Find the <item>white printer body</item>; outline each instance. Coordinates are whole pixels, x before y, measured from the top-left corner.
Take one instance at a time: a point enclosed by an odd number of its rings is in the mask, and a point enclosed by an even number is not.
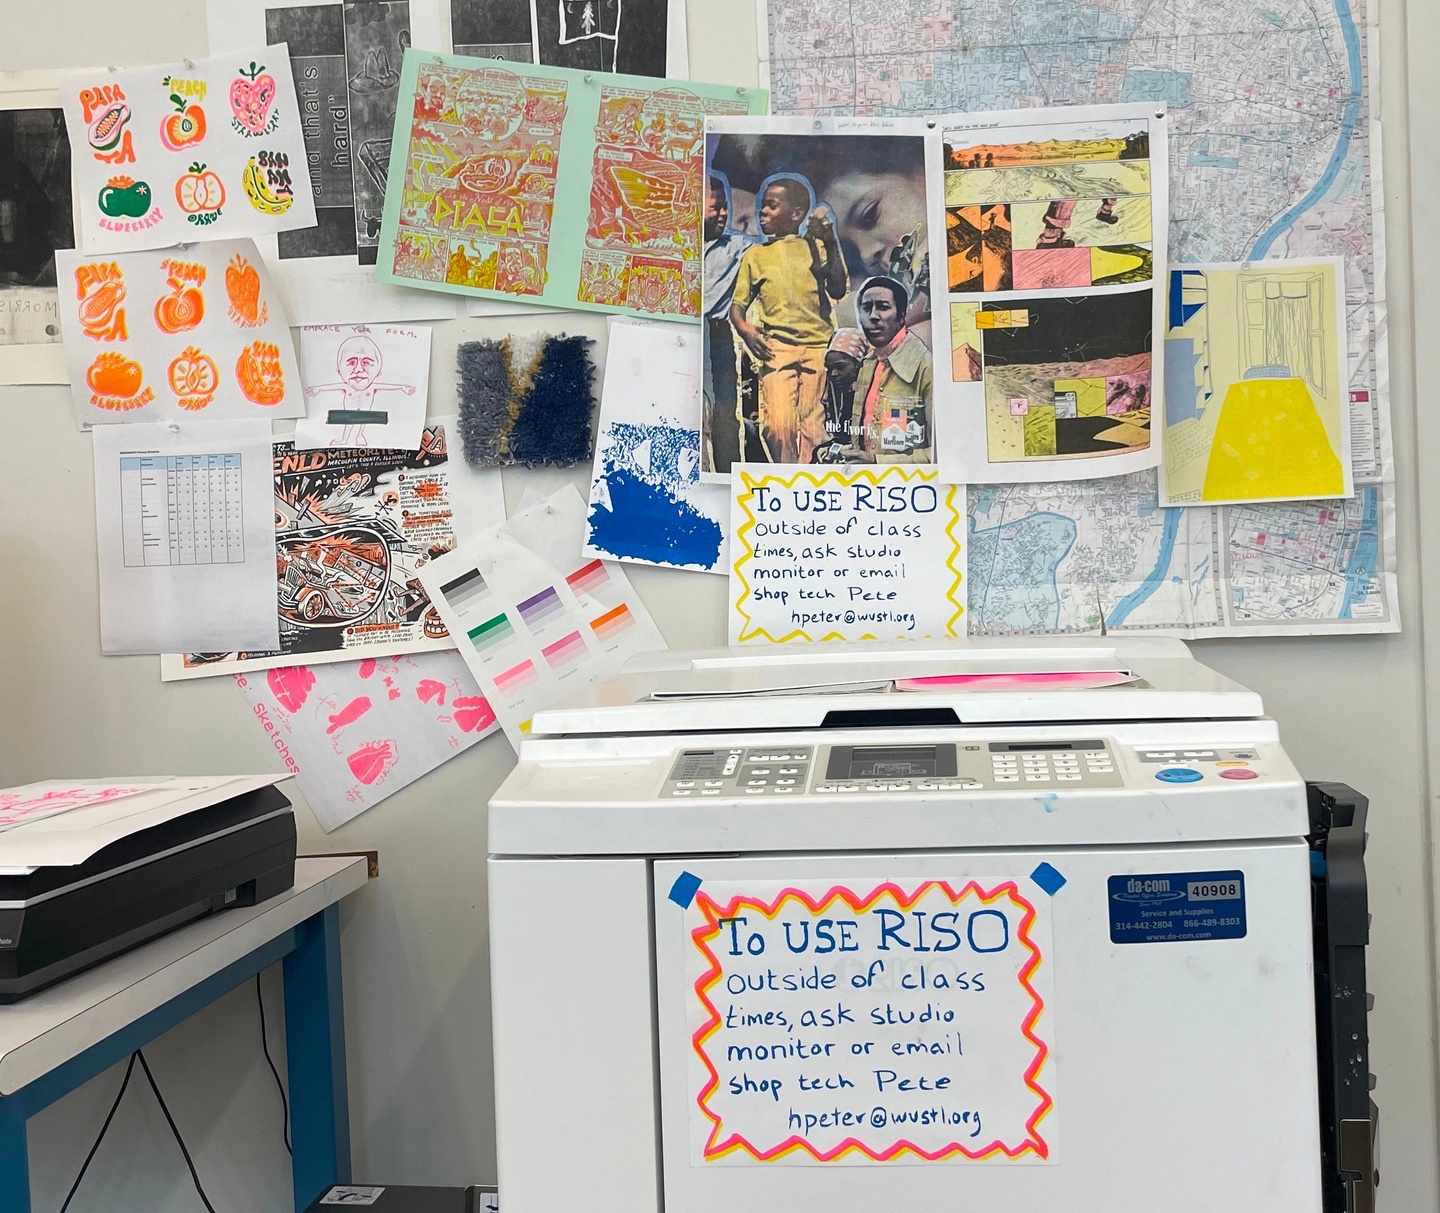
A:
[[[1129,637],[920,647],[864,646],[657,655],[535,719],[516,768],[490,803],[489,886],[499,1178],[509,1213],[733,1213],[737,1210],[850,1213],[904,1205],[1077,1213],[1318,1213],[1322,1209],[1306,791],[1257,696],[1196,662],[1180,641]],[[937,675],[956,680],[911,691],[895,680]]]

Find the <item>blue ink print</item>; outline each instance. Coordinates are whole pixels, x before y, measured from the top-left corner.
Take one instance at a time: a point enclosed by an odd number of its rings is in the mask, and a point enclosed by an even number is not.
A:
[[[720,523],[698,510],[680,495],[681,486],[698,481],[699,432],[670,426],[615,423],[609,426],[603,449],[603,467],[589,515],[590,545],[617,558],[709,570],[717,564],[724,535]]]

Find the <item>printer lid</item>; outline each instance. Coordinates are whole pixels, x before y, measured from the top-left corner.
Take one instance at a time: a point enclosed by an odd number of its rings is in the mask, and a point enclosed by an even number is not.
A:
[[[287,773],[260,775],[200,777],[147,777],[106,780],[54,780],[0,790],[0,876],[25,875],[41,867],[82,865],[106,846],[146,829],[292,777]]]
[[[712,733],[875,724],[972,724],[1258,718],[1264,715],[1261,697],[1198,662],[1180,639],[1144,636],[1103,637],[977,638],[939,642],[797,645],[717,649],[687,653],[656,652],[638,655],[615,677],[584,689],[563,703],[535,713],[529,736],[644,735],[692,732]]]

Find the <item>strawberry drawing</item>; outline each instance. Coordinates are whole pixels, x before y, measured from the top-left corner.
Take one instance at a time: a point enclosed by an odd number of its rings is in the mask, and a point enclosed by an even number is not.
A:
[[[271,133],[278,121],[278,111],[272,111],[277,92],[276,79],[261,66],[252,61],[248,68],[239,68],[239,77],[230,84],[229,97],[235,129],[245,136],[259,136]]]
[[[421,679],[416,688],[416,693],[421,702],[428,704],[432,699],[436,699],[438,706],[444,706],[445,702],[446,688],[444,683],[433,679]]]

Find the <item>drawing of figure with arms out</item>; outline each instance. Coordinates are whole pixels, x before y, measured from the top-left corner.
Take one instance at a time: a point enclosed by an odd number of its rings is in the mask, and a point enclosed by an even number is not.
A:
[[[337,350],[336,368],[341,381],[305,387],[305,396],[312,398],[323,392],[337,392],[343,394],[343,403],[327,412],[327,424],[344,426],[342,437],[334,445],[345,447],[362,447],[368,445],[365,430],[367,424],[387,424],[389,417],[388,411],[376,408],[376,397],[383,392],[400,392],[410,397],[417,390],[413,384],[388,383],[378,380],[383,367],[381,350],[369,335],[356,334],[343,341]]]

